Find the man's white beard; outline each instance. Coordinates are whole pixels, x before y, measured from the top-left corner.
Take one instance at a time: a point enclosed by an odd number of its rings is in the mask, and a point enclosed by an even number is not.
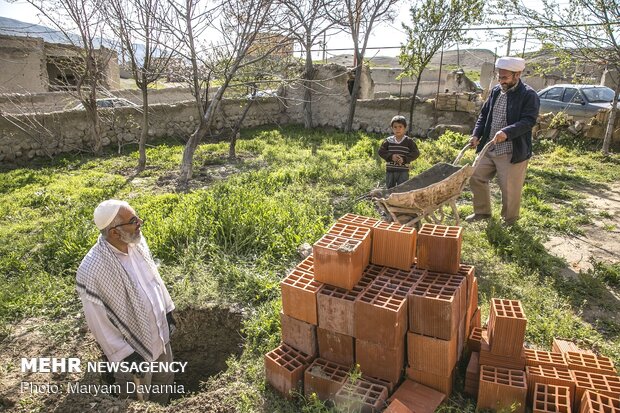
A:
[[[141,238],[141,233],[139,232],[134,232],[133,235],[132,235],[127,232],[121,229],[120,234],[120,240],[130,245],[135,245],[139,243]]]

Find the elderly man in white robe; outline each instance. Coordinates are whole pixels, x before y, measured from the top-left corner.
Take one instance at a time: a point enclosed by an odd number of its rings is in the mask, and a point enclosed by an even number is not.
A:
[[[94,221],[100,232],[98,240],[82,261],[77,271],[77,290],[81,299],[87,324],[110,362],[140,363],[146,361],[169,363],[173,361],[170,343],[170,337],[175,327],[172,311],[175,307],[158,271],[145,240],[141,233],[142,220],[127,202],[116,200],[106,200],[97,206],[94,212]],[[114,379],[121,389],[120,396],[153,401],[165,404],[170,396],[166,393],[131,393],[133,389],[148,388],[167,389],[173,382],[175,374],[168,372],[149,372],[143,374],[121,373],[117,372]],[[126,385],[138,382],[143,386]]]
[[[487,100],[481,110],[470,140],[470,144],[477,147],[477,153],[489,142],[493,143],[480,162],[470,180],[470,184],[473,195],[474,214],[467,217],[467,222],[491,218],[492,207],[489,186],[490,180],[496,176],[502,195],[502,203],[501,216],[505,225],[512,225],[519,219],[522,188],[525,180],[528,161],[532,155],[532,129],[538,117],[540,103],[536,91],[521,81],[521,75],[525,67],[525,60],[517,57],[501,57],[496,62],[495,66],[498,71],[497,77],[499,84],[492,89]]]

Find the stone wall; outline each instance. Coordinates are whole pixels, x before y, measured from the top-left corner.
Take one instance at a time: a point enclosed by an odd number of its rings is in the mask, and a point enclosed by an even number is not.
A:
[[[83,110],[32,114],[23,114],[0,117],[0,161],[23,161],[39,156],[51,156],[59,153],[88,150],[93,147],[88,121]],[[152,105],[151,124],[149,131],[149,139],[172,137],[186,140],[199,124],[195,108],[190,102],[174,105]],[[102,128],[102,142],[104,146],[137,143],[141,132],[141,112],[133,108],[100,109]],[[287,122],[283,104],[276,98],[267,98],[255,103],[244,120],[244,127]],[[236,124],[244,108],[246,100],[228,100],[223,102],[217,113],[213,126],[214,132],[225,132]]]
[[[42,39],[0,35],[0,93],[9,93],[29,91],[34,92],[42,92],[47,91],[47,80],[44,76],[47,72],[45,65],[44,43]]]

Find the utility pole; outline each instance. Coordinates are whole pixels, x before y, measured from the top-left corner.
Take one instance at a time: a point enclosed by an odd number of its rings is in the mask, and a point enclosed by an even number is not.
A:
[[[524,57],[525,52],[528,36],[529,26],[527,29],[526,27],[525,37],[523,46],[523,50],[521,56],[523,59]]]
[[[510,27],[508,34],[508,40],[506,56],[510,56],[511,46],[513,33],[513,29],[511,28]]]

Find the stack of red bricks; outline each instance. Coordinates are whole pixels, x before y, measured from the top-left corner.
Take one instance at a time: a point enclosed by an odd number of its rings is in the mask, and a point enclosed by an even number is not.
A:
[[[273,387],[289,398],[292,390],[303,391],[306,396],[314,393],[322,400],[330,400],[340,405],[366,411],[381,411],[389,403],[393,411],[432,412],[452,390],[455,367],[470,329],[480,325],[480,313],[477,304],[477,282],[474,276],[474,268],[460,263],[462,228],[424,224],[419,233],[413,228],[347,213],[313,246],[313,254],[296,266],[282,282],[282,345],[265,355],[266,379]],[[352,370],[357,363],[362,374],[361,380],[349,381]],[[399,387],[406,366],[407,379]],[[409,410],[398,410],[398,404]]]
[[[473,351],[465,377],[465,391],[471,395],[477,395],[477,409],[500,409],[516,406],[516,412],[524,412],[527,403],[534,413],[564,412],[597,413],[620,413],[620,381],[611,359],[580,349],[573,343],[557,339],[553,340],[552,352],[523,348],[526,319],[519,301],[492,299],[488,329],[474,328],[468,339],[468,347]]]

